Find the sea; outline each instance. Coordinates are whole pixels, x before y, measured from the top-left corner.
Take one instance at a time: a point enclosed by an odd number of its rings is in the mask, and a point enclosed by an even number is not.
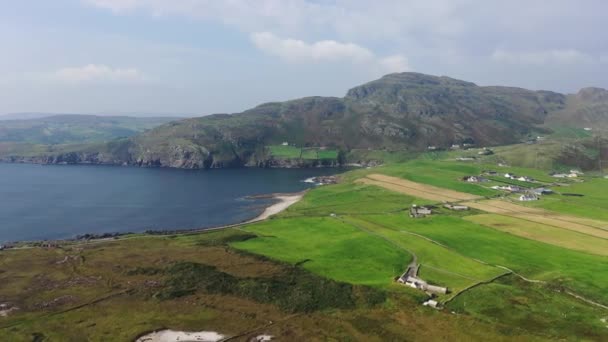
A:
[[[315,176],[336,174],[345,170],[336,168],[287,169],[263,169],[257,168],[194,170],[87,165],[0,164],[0,243],[15,241],[65,239],[87,234],[138,232],[150,230],[176,230],[206,228],[242,222],[255,217],[272,203],[273,199],[253,199],[248,196],[276,193],[301,191],[316,185],[305,180]]]

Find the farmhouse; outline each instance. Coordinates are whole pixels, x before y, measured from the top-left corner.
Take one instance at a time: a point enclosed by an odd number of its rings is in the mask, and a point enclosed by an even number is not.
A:
[[[422,218],[432,214],[432,210],[429,208],[421,206],[420,207],[414,204],[410,209],[410,217],[415,218]]]
[[[464,178],[463,176],[463,181],[469,182],[472,183],[478,183],[483,181],[481,177],[475,176],[465,176]]]
[[[428,306],[433,308],[438,309],[440,308],[440,304],[436,300],[430,299],[423,303],[423,306]]]
[[[499,173],[497,171],[493,170],[486,170],[482,171],[482,174],[491,176],[495,176]]]
[[[512,192],[514,193],[519,192],[522,190],[520,187],[513,185],[509,185],[507,186],[492,186],[492,189],[498,190],[502,190]]]
[[[433,285],[429,285],[426,281],[417,277],[412,276],[408,276],[405,280],[404,284],[413,288],[421,290],[431,294],[447,294],[448,290],[446,287],[442,287]],[[400,277],[400,282],[404,283],[403,282]]]
[[[288,142],[282,142],[282,144],[280,145],[284,146],[288,146],[289,145]]]
[[[490,149],[486,148],[485,148],[482,149],[482,150],[478,152],[478,155],[491,155],[495,153]]]
[[[464,205],[457,205],[448,203],[443,206],[448,209],[458,211],[462,211],[469,210],[469,207]]]
[[[519,197],[519,201],[535,201],[539,199],[535,194],[524,194]]]
[[[532,192],[536,195],[543,195],[552,194],[553,192],[553,190],[546,188],[541,188],[543,187],[532,190]]]
[[[504,177],[510,179],[514,179],[517,177],[514,174],[510,173],[506,173],[505,172]]]
[[[551,174],[552,177],[559,178],[567,178],[568,176],[568,174],[560,173],[555,173]]]
[[[522,176],[516,179],[519,181],[529,182],[533,182],[535,180],[531,178],[526,176]]]

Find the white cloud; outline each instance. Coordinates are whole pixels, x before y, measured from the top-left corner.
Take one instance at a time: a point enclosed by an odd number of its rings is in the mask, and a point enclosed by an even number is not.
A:
[[[550,50],[528,51],[522,51],[518,52],[498,49],[493,52],[492,57],[493,60],[499,62],[513,64],[535,65],[558,64],[575,64],[588,63],[593,61],[592,57],[580,51],[573,49],[558,49]]]
[[[324,61],[351,60],[355,62],[364,62],[373,59],[374,55],[370,50],[352,43],[342,43],[332,40],[325,40],[316,42],[309,44],[301,40],[291,39],[282,39],[269,32],[258,32],[251,35],[251,40],[257,48],[269,54],[278,56],[289,61]]]
[[[62,68],[52,73],[51,78],[58,81],[78,83],[93,82],[135,82],[144,81],[145,77],[140,71],[135,68],[114,68],[101,64],[89,64],[81,67],[70,67]]]
[[[410,70],[405,56],[395,55],[383,58],[378,58],[373,52],[366,48],[353,43],[344,43],[331,40],[325,40],[309,43],[300,40],[288,38],[284,40],[269,32],[257,32],[250,35],[251,40],[256,47],[267,54],[279,57],[284,60],[295,63],[318,62],[347,62],[359,65],[366,65],[371,68],[378,69],[383,72],[392,72],[405,71]]]

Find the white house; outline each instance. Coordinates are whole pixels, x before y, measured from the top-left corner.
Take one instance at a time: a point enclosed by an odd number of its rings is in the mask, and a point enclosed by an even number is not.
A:
[[[282,142],[282,146],[288,146],[288,142]]]
[[[536,195],[530,194],[524,194],[519,197],[519,201],[535,201],[539,199]]]
[[[514,174],[510,173],[505,173],[504,177],[510,179],[514,179],[517,177]]]
[[[526,176],[522,176],[516,179],[519,181],[530,182],[534,181],[535,180],[531,178]]]

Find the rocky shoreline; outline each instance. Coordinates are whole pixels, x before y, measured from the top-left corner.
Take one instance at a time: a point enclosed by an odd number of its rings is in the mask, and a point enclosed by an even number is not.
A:
[[[159,159],[149,160],[122,161],[103,157],[98,154],[82,154],[70,153],[65,155],[28,157],[20,156],[12,156],[0,157],[0,162],[5,163],[28,164],[53,165],[95,165],[118,166],[151,167],[190,169],[210,169],[233,168],[334,168],[346,166],[346,164],[342,164],[335,160],[311,160],[289,159],[271,159],[260,161],[243,163],[239,161],[180,160],[168,162],[164,162]],[[374,165],[378,162],[370,162],[370,165]]]

